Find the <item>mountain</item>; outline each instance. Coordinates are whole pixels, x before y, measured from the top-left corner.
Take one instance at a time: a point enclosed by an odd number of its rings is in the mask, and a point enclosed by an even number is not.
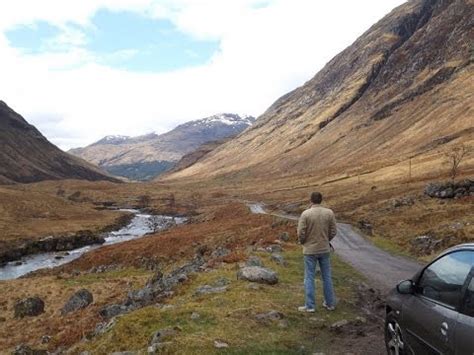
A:
[[[224,113],[188,122],[178,126],[169,132],[159,135],[153,133],[138,137],[116,136],[108,136],[84,148],[71,149],[70,153],[96,164],[113,175],[123,176],[133,180],[148,180],[168,170],[185,155],[195,150],[203,144],[229,137],[234,137],[249,127],[255,121],[255,117]]]
[[[65,153],[52,144],[33,126],[29,124],[24,118],[7,106],[4,102],[0,100],[0,184],[19,182],[24,183],[36,182],[43,180],[72,179],[101,180],[118,181],[100,170],[96,167],[78,158]]]
[[[474,52],[474,0],[412,0],[398,7],[373,26],[351,45],[335,57],[308,82],[278,99],[256,122],[251,128],[236,138],[218,147],[187,169],[168,175],[166,179],[188,178],[207,179],[214,176],[229,176],[254,178],[304,176],[334,176],[338,174],[361,174],[416,157],[426,157],[453,144],[463,143],[472,146],[474,142],[474,72],[473,68]]]

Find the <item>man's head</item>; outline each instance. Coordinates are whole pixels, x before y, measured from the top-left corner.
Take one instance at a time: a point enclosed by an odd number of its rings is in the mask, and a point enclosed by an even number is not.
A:
[[[321,203],[323,198],[321,193],[319,192],[312,192],[311,196],[310,197],[311,203],[315,204],[319,204]]]

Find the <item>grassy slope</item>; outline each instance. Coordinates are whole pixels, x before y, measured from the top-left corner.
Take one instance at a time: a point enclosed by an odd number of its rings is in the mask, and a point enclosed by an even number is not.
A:
[[[329,331],[328,326],[341,319],[355,319],[359,312],[351,303],[354,297],[353,290],[354,283],[361,278],[347,266],[335,258],[334,267],[336,292],[341,301],[336,312],[331,313],[319,308],[315,315],[300,314],[296,309],[303,301],[302,280],[303,276],[301,251],[297,248],[293,247],[284,253],[289,267],[278,266],[270,260],[269,255],[262,255],[265,264],[278,272],[280,277],[279,285],[272,286],[264,285],[256,289],[249,288],[247,282],[235,279],[236,269],[235,264],[226,264],[211,272],[198,274],[185,284],[178,292],[177,296],[167,302],[173,307],[163,309],[152,306],[133,312],[120,318],[116,326],[107,333],[89,343],[80,344],[74,352],[88,350],[95,354],[107,354],[115,351],[138,350],[144,352],[154,331],[169,327],[180,327],[178,333],[165,348],[164,353],[183,353],[190,354],[209,353],[252,354],[263,353],[282,354],[299,352],[304,353],[311,353],[315,351],[335,352],[348,344],[349,338],[338,344],[335,340],[334,334]],[[201,285],[213,283],[222,277],[232,280],[226,293],[198,296],[194,296],[195,289]],[[267,312],[271,310],[275,310],[285,314],[285,324],[274,322],[263,324],[255,319],[256,314]],[[217,350],[214,346],[215,339],[229,344],[229,349]],[[201,317],[196,320],[190,319],[192,312],[197,312]],[[322,303],[320,288],[318,288],[318,304]]]

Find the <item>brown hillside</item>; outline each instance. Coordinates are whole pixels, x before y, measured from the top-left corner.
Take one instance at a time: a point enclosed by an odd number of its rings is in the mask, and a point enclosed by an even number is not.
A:
[[[107,175],[92,165],[78,158],[72,156],[62,151],[48,141],[35,127],[31,125],[21,116],[8,107],[4,102],[0,100],[0,184],[16,182],[29,183],[44,180],[53,180],[70,178],[92,180],[103,180],[118,181]]]
[[[394,10],[333,59],[310,81],[279,99],[261,116],[250,130],[213,151],[191,167],[171,175],[166,179],[187,178],[204,178],[221,175],[233,176],[238,179],[256,177],[281,177],[299,175],[322,177],[343,174],[358,174],[396,164],[411,157],[433,156],[446,145],[463,143],[469,146],[474,143],[473,79],[474,0],[418,0],[408,2]]]

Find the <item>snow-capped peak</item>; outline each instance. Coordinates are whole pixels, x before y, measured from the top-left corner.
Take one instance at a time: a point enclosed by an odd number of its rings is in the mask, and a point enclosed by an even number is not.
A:
[[[250,126],[255,120],[255,118],[249,115],[242,115],[227,113],[221,113],[199,120],[197,120],[192,122],[194,126],[201,125],[208,125],[214,123],[220,123],[225,124],[231,126],[242,125],[242,124]]]
[[[109,135],[105,137],[104,136],[103,140],[108,141],[112,141],[125,140],[130,138],[129,136],[117,135]]]

